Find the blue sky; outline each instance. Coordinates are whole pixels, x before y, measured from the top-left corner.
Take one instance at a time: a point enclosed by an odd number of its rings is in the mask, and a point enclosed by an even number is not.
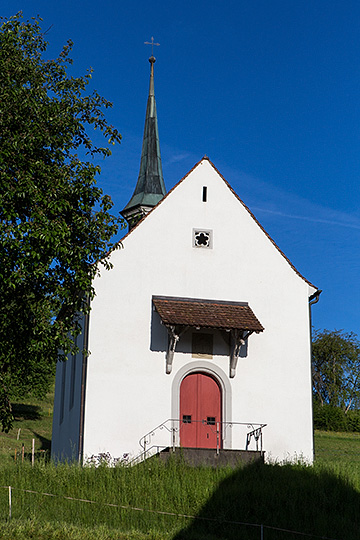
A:
[[[155,88],[164,176],[168,190],[206,153],[299,271],[323,291],[320,301],[313,309],[313,323],[316,328],[342,329],[359,333],[360,205],[360,2],[350,0],[265,0],[181,1],[163,0],[122,2],[116,1],[0,0],[0,15],[7,17],[22,9],[25,19],[40,14],[49,43],[48,56],[56,56],[69,38],[74,42],[72,72],[81,76],[90,65],[94,70],[92,83],[99,93],[115,104],[107,116],[123,135],[122,145],[114,149],[112,157],[101,163],[102,173],[99,184],[114,200],[116,211],[123,208],[132,194],[138,175],[149,75],[150,47],[143,44],[153,36],[160,46],[155,48]]]

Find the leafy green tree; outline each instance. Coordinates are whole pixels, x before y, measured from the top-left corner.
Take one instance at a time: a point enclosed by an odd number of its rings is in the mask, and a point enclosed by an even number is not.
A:
[[[357,404],[360,398],[360,343],[355,333],[346,333],[342,331],[332,331],[324,330],[322,331],[316,331],[314,335],[312,349],[312,366],[313,388],[314,397],[321,405],[328,404],[335,407],[340,407],[346,412]]]
[[[86,88],[91,78],[91,69],[82,77],[69,76],[71,41],[66,44],[56,59],[44,59],[47,44],[38,19],[24,21],[20,13],[8,19],[3,19],[0,28],[0,420],[3,430],[9,430],[12,423],[10,399],[16,388],[23,394],[32,391],[43,395],[57,359],[74,350],[73,338],[79,331],[78,317],[88,310],[88,298],[93,296],[92,281],[97,271],[97,261],[109,268],[108,252],[115,247],[110,241],[118,229],[120,218],[110,214],[113,201],[96,185],[96,176],[101,170],[92,158],[110,156],[108,144],[120,142],[121,136],[105,119],[104,110],[113,105],[95,92],[88,93]],[[104,146],[95,146],[88,133],[89,127],[100,130],[108,141]]]

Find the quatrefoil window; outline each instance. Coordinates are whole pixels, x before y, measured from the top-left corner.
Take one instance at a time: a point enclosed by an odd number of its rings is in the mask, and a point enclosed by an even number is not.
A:
[[[213,247],[212,246],[212,231],[206,230],[194,230],[193,233],[193,243],[194,247],[209,248]]]

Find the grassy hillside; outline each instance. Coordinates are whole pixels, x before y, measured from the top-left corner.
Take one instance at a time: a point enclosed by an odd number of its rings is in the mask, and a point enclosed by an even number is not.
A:
[[[12,520],[8,522],[8,488],[0,489],[0,538],[37,538],[43,540],[50,538],[127,538],[136,539],[157,538],[165,540],[236,540],[260,540],[260,524],[264,525],[264,538],[268,540],[295,539],[297,535],[278,530],[283,529],[340,540],[358,540],[360,525],[359,467],[346,470],[341,461],[327,466],[324,462],[309,468],[303,465],[264,465],[254,464],[235,470],[202,468],[190,469],[180,461],[173,461],[166,465],[154,460],[135,467],[97,468],[37,463],[33,469],[29,463],[7,464],[0,468],[0,486],[12,485]]]
[[[317,462],[329,463],[344,462],[356,465],[360,465],[360,433],[353,433],[349,432],[343,433],[320,431],[315,431],[315,453]]]
[[[1,464],[13,462],[16,456],[17,461],[22,459],[22,447],[24,446],[25,459],[29,458],[31,454],[32,444],[32,439],[35,438],[35,451],[37,459],[44,459],[49,457],[50,452],[52,425],[52,416],[54,395],[54,391],[51,391],[44,400],[37,400],[33,398],[26,399],[12,403],[15,420],[13,429],[7,434],[0,432],[0,456]]]
[[[0,457],[1,463],[14,462],[15,448],[17,455],[17,460],[21,457],[22,445],[25,449],[25,456],[29,457],[33,438],[35,439],[35,450],[37,458],[43,459],[49,456],[51,443],[52,417],[54,390],[47,395],[45,400],[38,400],[31,398],[12,403],[15,418],[14,427],[9,434],[0,433]],[[355,465],[360,462],[360,433],[341,433],[321,431],[315,431],[315,451],[317,463],[336,463],[341,462]]]
[[[288,540],[302,538],[279,528],[337,540],[358,540],[360,526],[359,509],[360,503],[360,435],[351,433],[317,432],[315,436],[316,460],[314,467],[300,465],[252,465],[233,471],[229,469],[190,469],[180,462],[175,461],[166,466],[154,460],[132,468],[118,467],[114,469],[59,465],[55,466],[44,461],[44,454],[48,452],[51,433],[51,408],[53,395],[49,395],[44,402],[27,402],[15,404],[16,423],[11,433],[0,435],[0,538],[7,540],[49,539],[90,540],[216,540],[261,540],[259,524],[264,524],[264,540]],[[21,445],[30,453],[31,438],[35,438],[38,459],[33,469],[28,461],[21,462]],[[12,485],[12,517],[9,521],[8,488]],[[18,454],[16,464],[14,458],[15,448]]]

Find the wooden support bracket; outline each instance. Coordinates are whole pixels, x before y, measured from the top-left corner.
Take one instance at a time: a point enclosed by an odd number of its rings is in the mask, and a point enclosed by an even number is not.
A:
[[[168,331],[169,339],[168,348],[166,354],[166,374],[171,374],[172,369],[174,354],[176,347],[177,343],[181,337],[188,328],[189,327],[178,327],[178,330],[175,325],[166,325],[167,331]]]
[[[252,333],[252,331],[246,331],[235,329],[231,330],[231,334],[233,345],[230,355],[229,376],[230,378],[234,378],[236,374],[236,370],[241,347]]]

